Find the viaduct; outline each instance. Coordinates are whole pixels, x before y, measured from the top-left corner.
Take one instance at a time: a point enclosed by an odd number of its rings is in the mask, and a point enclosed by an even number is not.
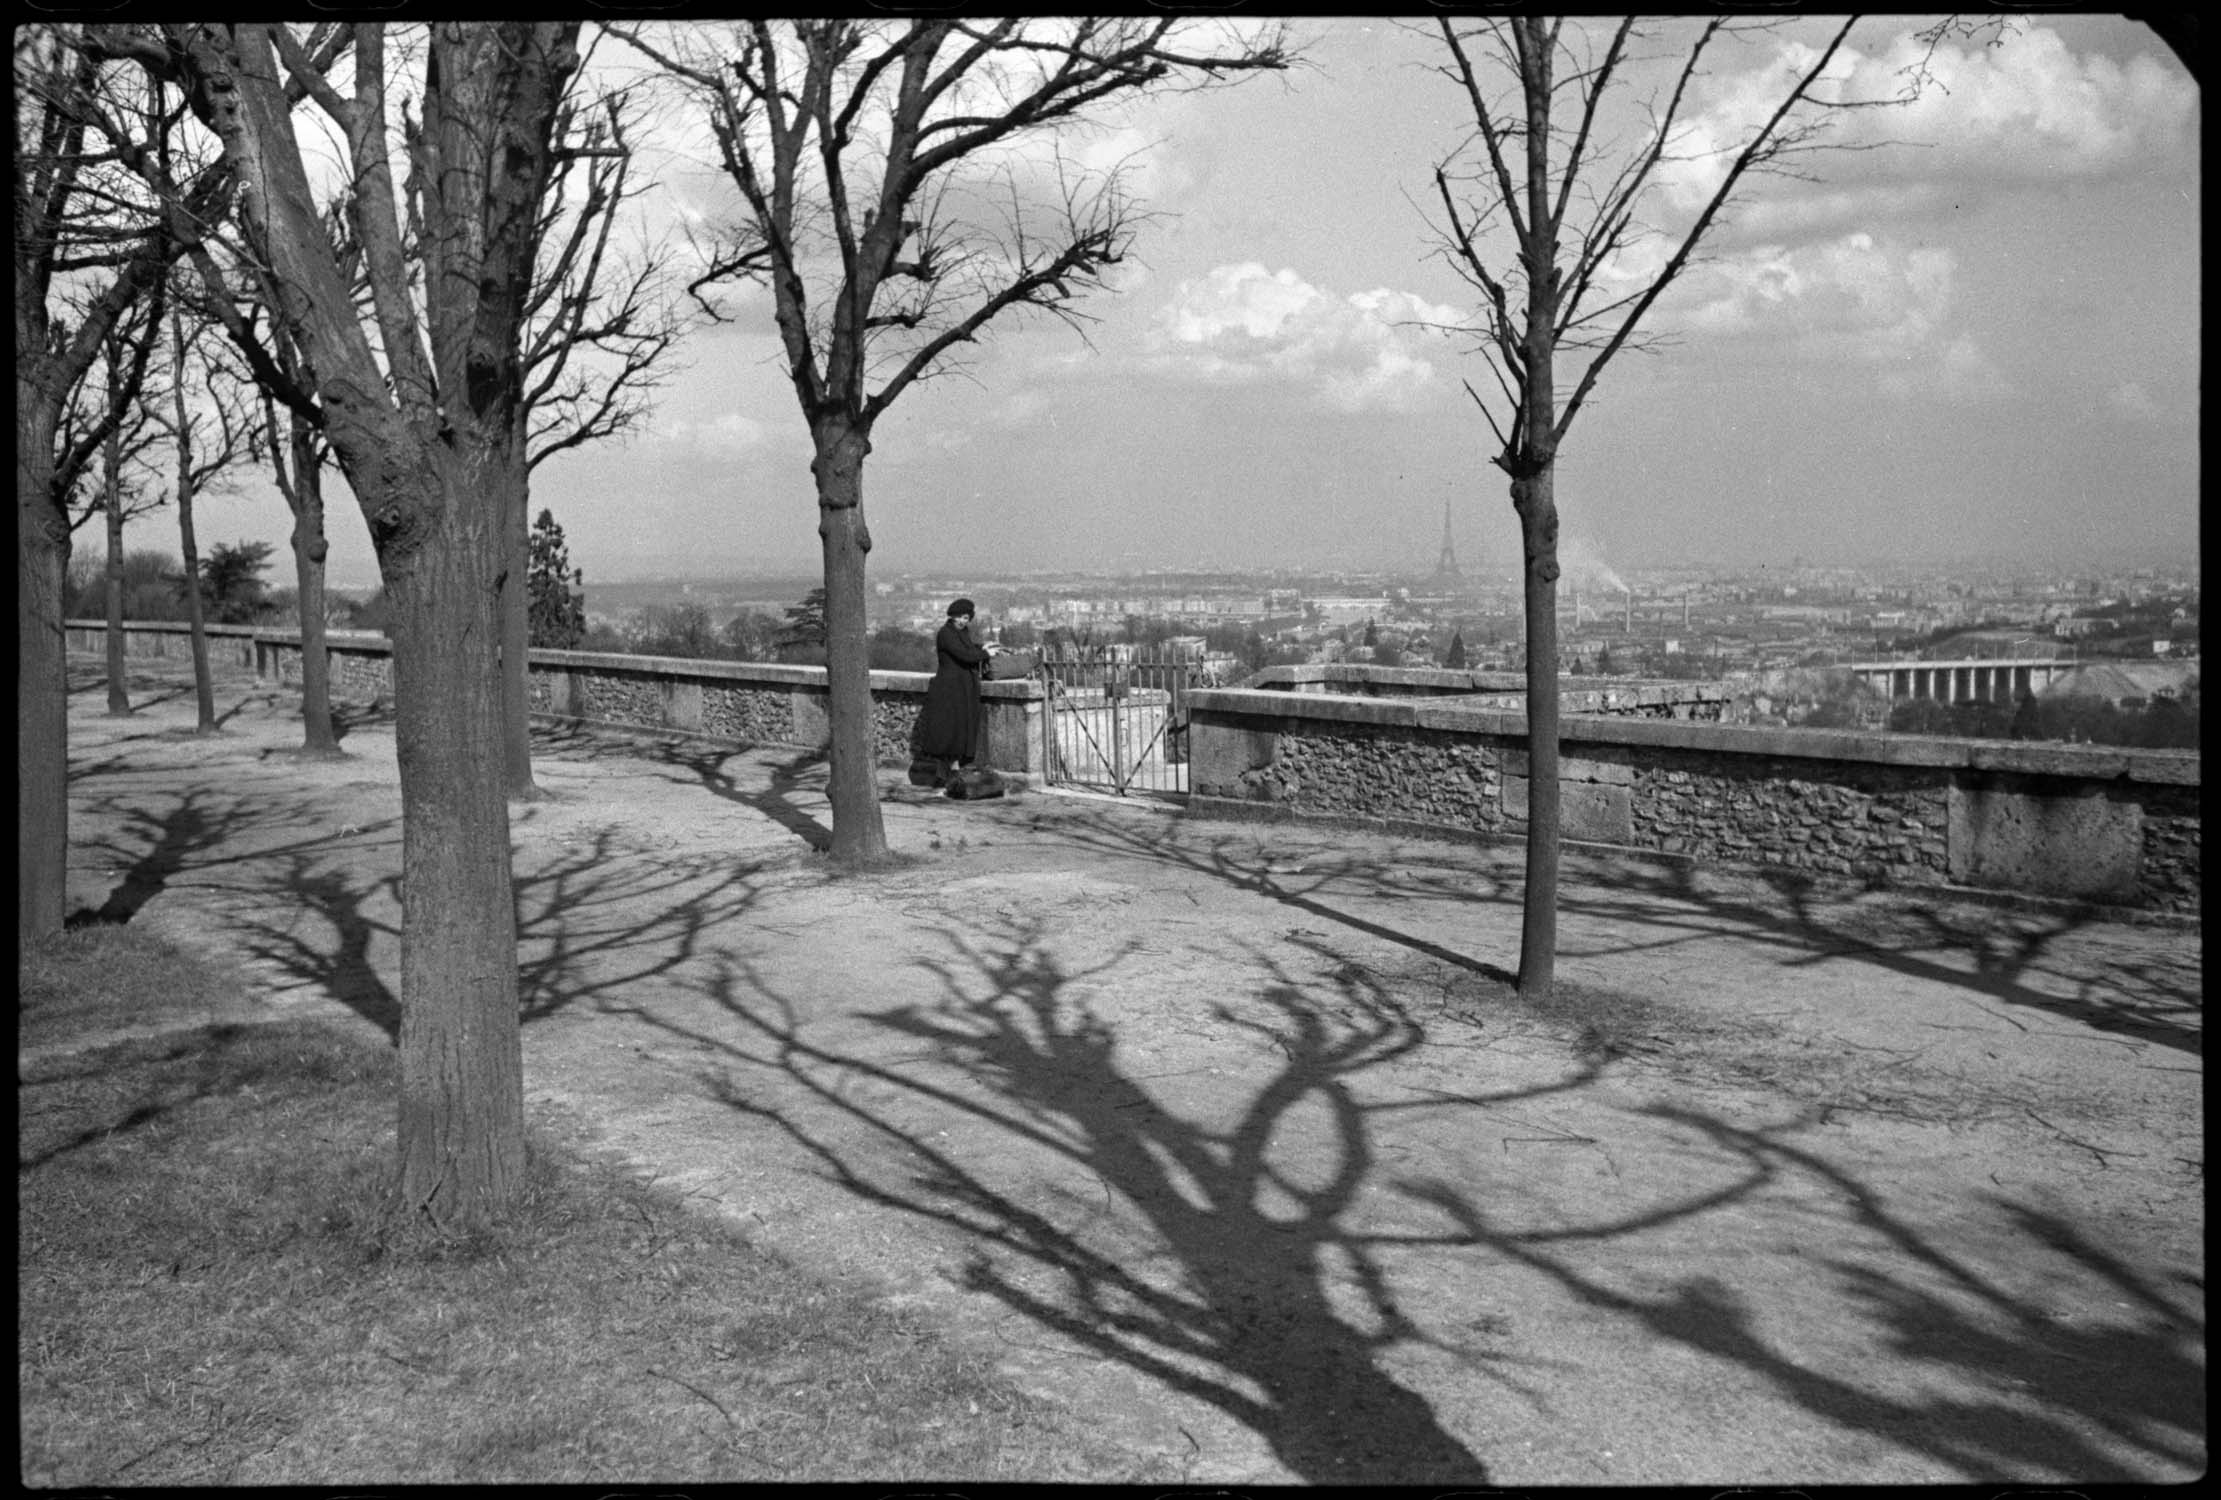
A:
[[[1910,661],[1847,663],[1837,669],[1855,674],[1862,683],[1894,701],[1910,698],[1935,698],[1948,703],[1966,700],[2015,701],[2042,688],[2081,665],[2072,660],[1991,658],[1950,661]]]

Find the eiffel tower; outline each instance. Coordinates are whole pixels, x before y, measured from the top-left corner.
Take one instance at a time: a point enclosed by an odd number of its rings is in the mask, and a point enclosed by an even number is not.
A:
[[[1451,528],[1451,504],[1446,498],[1444,506],[1444,528],[1441,548],[1435,573],[1435,578],[1447,581],[1455,581],[1463,578],[1455,556]]]

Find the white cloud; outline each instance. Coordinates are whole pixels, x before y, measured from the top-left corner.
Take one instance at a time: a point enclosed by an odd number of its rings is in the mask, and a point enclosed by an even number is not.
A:
[[[2184,72],[2141,54],[2124,64],[2097,53],[2077,57],[2055,30],[2027,24],[1994,46],[1944,44],[1927,57],[1928,82],[1910,103],[1839,115],[1827,139],[1837,145],[1880,149],[1835,153],[1810,161],[1821,180],[1814,188],[1772,183],[1735,211],[1737,233],[1779,235],[1917,213],[1934,206],[1943,193],[1986,184],[2094,177],[2134,169],[2139,162],[2170,153],[2190,138],[2198,100],[2197,85]],[[1676,141],[1675,157],[1658,174],[1667,204],[1682,217],[1709,198],[1742,142],[1818,54],[1811,47],[1783,41],[1763,64],[1723,75]],[[1926,49],[1908,30],[1875,53],[1843,49],[1820,88],[1824,97],[1864,100],[1897,98]]]
[[[1953,252],[1939,248],[1898,250],[1861,231],[1816,245],[1795,247],[1769,246],[1726,257],[1691,274],[1689,290],[1705,299],[1679,321],[1694,331],[1712,335],[1766,334],[1826,345],[1826,351],[1856,358],[1883,358],[1923,341],[1948,310],[1955,265]]]
[[[1983,175],[2003,173],[2046,178],[2093,175],[2120,167],[2181,140],[2197,104],[2197,85],[2185,75],[2142,55],[2123,66],[2100,54],[2077,59],[2054,30],[2032,25],[1995,47],[1940,48],[1930,64],[1937,84],[1899,114],[1866,122],[1870,129],[1933,145],[1941,163]],[[1910,38],[1900,40],[1882,59],[1861,64],[1863,74],[1900,69],[1914,57]]]
[[[1153,342],[1158,367],[1199,379],[1228,382],[1279,381],[1306,387],[1324,404],[1346,412],[1381,406],[1405,408],[1427,399],[1434,383],[1433,364],[1416,351],[1428,334],[1411,324],[1462,325],[1463,312],[1385,287],[1339,297],[1306,281],[1291,268],[1273,272],[1257,261],[1219,266],[1201,278],[1182,282],[1159,316]]]
[[[1677,300],[1683,310],[1660,325],[1706,337],[1764,339],[1810,361],[1875,368],[1880,386],[1891,393],[1973,397],[2002,394],[2007,384],[1970,338],[1952,328],[1957,257],[1945,248],[1901,248],[1861,231],[1818,244],[1796,247],[1768,246],[1724,257],[1693,272]]]

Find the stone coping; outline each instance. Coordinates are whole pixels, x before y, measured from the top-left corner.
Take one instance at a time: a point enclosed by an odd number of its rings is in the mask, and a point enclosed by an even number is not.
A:
[[[809,689],[827,686],[823,666],[663,657],[623,653],[585,652],[552,648],[531,648],[530,661],[536,667],[624,673],[645,677],[680,678]],[[934,674],[928,672],[873,670],[869,675],[872,690],[923,695]],[[390,654],[391,643],[382,633],[336,631],[327,635],[328,645],[375,654]],[[1027,679],[982,681],[982,697],[1026,701],[1042,697],[1040,683]],[[300,631],[230,627],[233,631],[280,644],[299,645]]]
[[[535,647],[530,654],[534,665],[663,677],[673,677],[821,689],[826,686],[826,670],[823,666],[660,657],[617,653],[593,653]],[[868,673],[872,690],[923,694],[934,676],[931,672],[874,670]],[[1041,685],[1028,679],[986,680],[980,684],[983,697],[1026,700],[1041,697]]]
[[[188,621],[145,621],[125,620],[122,625],[125,632],[147,632],[188,634],[191,628]],[[234,638],[259,636],[269,634],[268,626],[209,623],[203,626],[204,635]],[[63,621],[65,630],[106,630],[106,621],[99,619],[76,619]],[[375,637],[383,640],[382,634]]]
[[[1437,694],[1490,695],[1525,693],[1526,681],[1523,671],[1387,667],[1367,663],[1329,662],[1266,667],[1248,679],[1258,691],[1279,691],[1281,684],[1349,684],[1396,688],[1421,688]],[[1673,701],[1696,702],[1720,701],[1732,696],[1724,686],[1714,681],[1598,676],[1560,676],[1560,690],[1566,694],[1622,695],[1622,701],[1657,702]]]
[[[2200,752],[1830,731],[1747,727],[1672,720],[1567,715],[1560,719],[1561,746],[1622,745],[1744,755],[1967,769],[2002,773],[2189,785],[2201,785]],[[1525,714],[1409,698],[1365,698],[1255,689],[1198,689],[1189,694],[1190,711],[1240,717],[1406,727],[1525,740],[1527,729]]]

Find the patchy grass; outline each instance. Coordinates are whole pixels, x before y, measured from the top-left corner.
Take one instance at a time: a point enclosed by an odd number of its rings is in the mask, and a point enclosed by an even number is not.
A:
[[[1166,1479],[1103,1447],[1076,1417],[1010,1387],[985,1361],[863,1294],[819,1281],[752,1248],[736,1229],[607,1168],[535,1142],[525,1201],[503,1229],[461,1240],[393,1230],[381,1210],[392,1139],[394,1057],[385,1045],[306,1022],[210,1027],[109,1043],[39,1063],[21,1079],[18,1224],[21,1481],[30,1486],[901,1479],[985,1480]],[[120,928],[99,928],[51,944],[23,966],[50,1011],[98,1018],[128,1007],[157,946]],[[213,983],[208,973],[171,954],[163,972]]]
[[[126,1028],[145,1030],[167,1026],[209,1024],[238,1015],[244,1008],[238,979],[196,961],[157,938],[122,924],[91,923],[27,948],[19,962],[18,1049],[51,1047]]]

